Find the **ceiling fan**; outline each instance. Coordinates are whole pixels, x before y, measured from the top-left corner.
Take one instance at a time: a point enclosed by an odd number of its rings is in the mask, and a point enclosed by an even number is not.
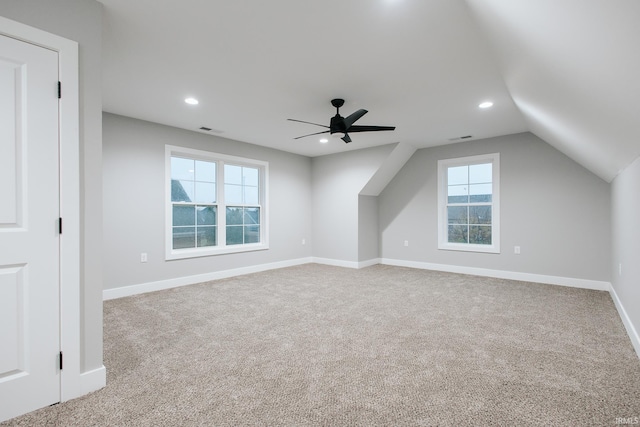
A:
[[[341,138],[346,144],[352,141],[348,133],[358,132],[381,131],[390,131],[395,130],[395,126],[379,126],[355,125],[353,124],[368,112],[366,109],[360,109],[346,117],[342,117],[339,113],[339,108],[344,105],[344,99],[334,99],[330,102],[336,109],[336,115],[332,117],[329,126],[319,124],[295,119],[287,119],[290,121],[305,123],[327,128],[330,130],[304,135],[293,139],[297,139],[320,134],[329,133],[333,136]]]

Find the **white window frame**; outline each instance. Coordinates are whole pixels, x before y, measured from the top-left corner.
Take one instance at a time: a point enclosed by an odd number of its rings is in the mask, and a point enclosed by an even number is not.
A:
[[[438,160],[438,249],[445,250],[490,253],[500,253],[500,153],[492,153],[483,155],[471,156],[460,158]],[[479,164],[484,164],[492,162],[492,245],[486,245],[476,244],[454,243],[448,242],[448,225],[447,206],[448,184],[448,168],[452,167]]]
[[[252,159],[170,145],[165,145],[165,260],[171,260],[245,252],[269,249],[268,198],[268,162]],[[217,199],[216,203],[218,215],[217,222],[217,246],[179,249],[173,249],[172,220],[173,211],[171,197],[171,159],[174,156],[216,163],[216,189]],[[259,169],[260,243],[226,245],[226,209],[224,189],[224,164],[232,164],[236,166],[247,166]]]

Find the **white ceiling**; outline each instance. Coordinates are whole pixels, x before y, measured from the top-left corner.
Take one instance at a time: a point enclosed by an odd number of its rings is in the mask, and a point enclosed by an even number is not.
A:
[[[202,125],[213,129],[212,134],[305,155],[314,156],[397,142],[406,142],[419,148],[450,143],[453,138],[469,135],[476,139],[530,130],[608,181],[640,154],[640,119],[635,98],[640,92],[640,2],[634,0],[328,0],[313,2],[294,0],[101,0],[104,6],[103,63],[103,102],[105,111],[197,131]],[[331,98],[344,98],[343,117],[362,107],[370,111],[356,124],[398,126],[394,132],[355,133],[349,145],[336,138],[320,145],[318,135],[294,141],[294,137],[324,130],[316,126],[286,121],[291,118],[328,125],[336,110],[330,105]],[[201,104],[192,107],[183,102],[188,95],[198,98]],[[477,105],[486,99],[495,102],[491,109],[480,110]]]

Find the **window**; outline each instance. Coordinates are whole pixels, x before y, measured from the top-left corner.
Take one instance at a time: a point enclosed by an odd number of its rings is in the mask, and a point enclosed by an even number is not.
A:
[[[234,245],[252,243],[258,243],[260,239],[260,216],[259,193],[259,169],[252,167],[225,164],[225,186],[224,184],[226,204],[226,245]]]
[[[440,160],[438,164],[438,211],[439,249],[484,252],[499,253],[499,153],[454,159]]]
[[[266,218],[266,204],[268,163],[260,161],[171,146],[166,146],[167,204],[166,259],[174,259],[264,249],[268,249]]]

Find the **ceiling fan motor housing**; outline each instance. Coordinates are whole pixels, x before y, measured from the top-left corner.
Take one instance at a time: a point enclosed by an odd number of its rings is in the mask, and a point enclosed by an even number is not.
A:
[[[343,117],[338,114],[335,115],[335,116],[331,118],[330,125],[330,132],[331,134],[338,133],[342,133],[342,134],[346,133],[346,125]]]

